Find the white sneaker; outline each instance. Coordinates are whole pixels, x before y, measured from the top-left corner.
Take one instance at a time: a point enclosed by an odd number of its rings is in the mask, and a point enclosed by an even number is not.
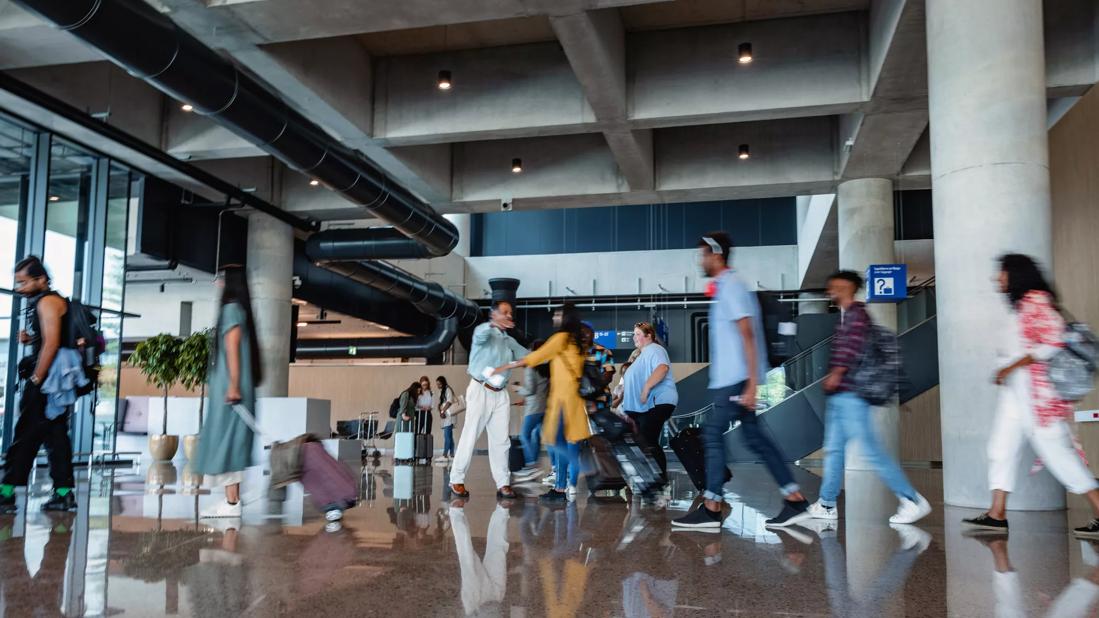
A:
[[[912,501],[902,497],[897,512],[888,520],[892,524],[912,524],[926,516],[932,511],[931,506],[927,500],[921,495],[917,493],[916,501]]]
[[[915,526],[907,524],[891,524],[890,527],[894,529],[898,534],[900,538],[901,544],[903,550],[917,549],[918,553],[923,553],[929,546],[932,540],[931,534]]]
[[[542,479],[542,484],[546,486],[554,486],[556,482],[556,477],[555,473],[551,472]]]
[[[815,518],[801,522],[797,525],[809,530],[815,532],[820,539],[837,537],[837,531],[838,525],[836,520],[831,520]]]
[[[542,470],[541,470],[535,466],[527,466],[512,474],[512,479],[514,483],[522,483],[531,482],[537,479],[542,474]]]
[[[238,501],[236,504],[231,504],[224,500],[220,500],[217,504],[202,510],[201,518],[240,518],[242,515],[242,503]]]
[[[827,520],[832,521],[838,520],[838,510],[836,506],[830,507],[825,506],[818,500],[809,506],[808,513],[815,519]]]
[[[340,509],[330,509],[325,514],[325,518],[327,522],[336,522],[342,520],[343,516],[343,511]]]
[[[567,489],[567,495],[570,500],[574,499],[577,495],[578,491],[576,486],[570,485]]]

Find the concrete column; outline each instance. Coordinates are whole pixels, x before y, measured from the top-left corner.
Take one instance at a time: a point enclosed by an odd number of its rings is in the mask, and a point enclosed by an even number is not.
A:
[[[263,363],[264,379],[257,389],[257,396],[270,397],[284,397],[288,396],[294,237],[290,226],[262,213],[254,213],[250,216],[247,244],[247,268],[260,353]]]
[[[1029,254],[1048,266],[1051,255],[1050,195],[1046,117],[1046,87],[1041,0],[927,0],[929,102],[941,401],[944,499],[950,505],[985,508],[988,504],[986,445],[994,415],[998,391],[990,379],[997,367],[996,354],[1009,308],[993,284],[997,256],[1008,251]],[[1008,503],[1011,509],[1059,509],[1065,506],[1065,493],[1046,472],[1029,476],[1026,462],[1021,462],[1018,487]]]
[[[837,229],[838,230],[839,268],[864,274],[871,264],[895,263],[893,192],[892,180],[869,178],[846,181],[838,186]],[[895,456],[899,451],[899,414],[896,404],[877,408],[872,416],[884,447]],[[869,312],[876,323],[895,330],[897,325],[896,305],[889,303],[869,304]],[[851,444],[845,464],[848,470],[869,470],[857,444]],[[866,296],[864,287],[859,296]]]

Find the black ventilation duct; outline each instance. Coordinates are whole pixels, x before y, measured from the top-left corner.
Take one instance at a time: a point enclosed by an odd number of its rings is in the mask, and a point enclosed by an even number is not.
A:
[[[294,296],[320,307],[350,316],[391,327],[395,330],[413,335],[425,335],[432,332],[440,320],[419,310],[406,300],[399,300],[370,286],[313,264],[304,253],[303,242],[296,244],[293,271],[297,281]],[[418,357],[424,354],[412,354]]]
[[[481,320],[481,311],[478,305],[445,289],[437,283],[425,281],[387,263],[375,261],[340,263],[336,262],[323,264],[323,268],[368,285],[392,297],[410,302],[423,313],[442,319],[455,317],[461,328],[468,328],[476,325]]]
[[[431,358],[439,355],[449,348],[458,332],[458,324],[456,319],[437,320],[436,330],[428,334],[412,337],[392,337],[349,339],[317,339],[299,340],[296,350],[296,359],[342,359],[365,358]]]
[[[433,257],[429,250],[420,243],[407,237],[395,228],[362,228],[329,230],[312,234],[306,244],[306,253],[316,262],[330,262],[355,261],[381,259],[416,259]]]
[[[15,0],[19,4],[101,51],[119,66],[235,132],[298,171],[320,181],[425,246],[432,255],[446,255],[456,246],[459,236],[456,227],[415,196],[392,181],[356,151],[346,148],[247,74],[177,26],[174,22],[142,0]]]
[[[491,297],[493,302],[500,301],[506,301],[514,305],[516,300],[517,290],[520,284],[520,280],[513,278],[493,278],[488,281],[491,291]]]

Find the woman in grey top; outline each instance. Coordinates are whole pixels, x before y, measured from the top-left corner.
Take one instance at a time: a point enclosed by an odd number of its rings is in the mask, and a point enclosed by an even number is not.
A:
[[[218,283],[223,289],[214,345],[214,364],[208,376],[208,413],[200,432],[198,448],[192,466],[195,473],[213,477],[210,484],[224,487],[226,500],[203,512],[204,517],[241,517],[240,486],[243,471],[250,465],[254,433],[233,407],[240,406],[243,413],[255,414],[255,386],[262,381],[262,370],[246,275],[241,266],[226,266]]]
[[[525,465],[523,469],[513,474],[513,481],[518,482],[526,482],[536,479],[541,472],[536,466],[541,447],[540,440],[540,432],[546,409],[549,384],[549,364],[525,368],[523,385],[518,389],[519,394],[524,397],[524,419],[520,435],[520,439],[523,446]],[[531,349],[537,349],[544,344],[544,340],[536,340],[531,345]]]

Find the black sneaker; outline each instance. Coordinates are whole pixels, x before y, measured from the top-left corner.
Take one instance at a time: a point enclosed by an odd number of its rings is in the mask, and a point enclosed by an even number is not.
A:
[[[1076,537],[1080,538],[1095,539],[1099,539],[1099,519],[1092,519],[1088,524],[1082,527],[1075,528],[1073,532]]]
[[[77,510],[77,506],[74,493],[70,491],[64,497],[55,492],[51,496],[49,500],[42,505],[41,509],[44,511],[56,511],[65,512]]]
[[[566,504],[568,501],[567,493],[559,491],[555,489],[551,489],[540,497],[540,501],[545,504]]]
[[[16,513],[18,508],[16,500],[16,496],[14,493],[11,495],[6,497],[0,496],[0,514],[12,514]]]
[[[987,512],[973,518],[967,518],[962,520],[963,524],[977,530],[984,532],[1007,533],[1009,528],[1007,519],[1000,519],[992,518]]]
[[[797,501],[784,500],[784,505],[782,510],[779,515],[766,521],[765,525],[769,527],[786,527],[813,518],[809,511],[809,502],[805,499]]]
[[[687,528],[698,529],[720,529],[723,519],[720,512],[713,512],[703,505],[684,516],[671,521],[673,527],[687,529]]]

